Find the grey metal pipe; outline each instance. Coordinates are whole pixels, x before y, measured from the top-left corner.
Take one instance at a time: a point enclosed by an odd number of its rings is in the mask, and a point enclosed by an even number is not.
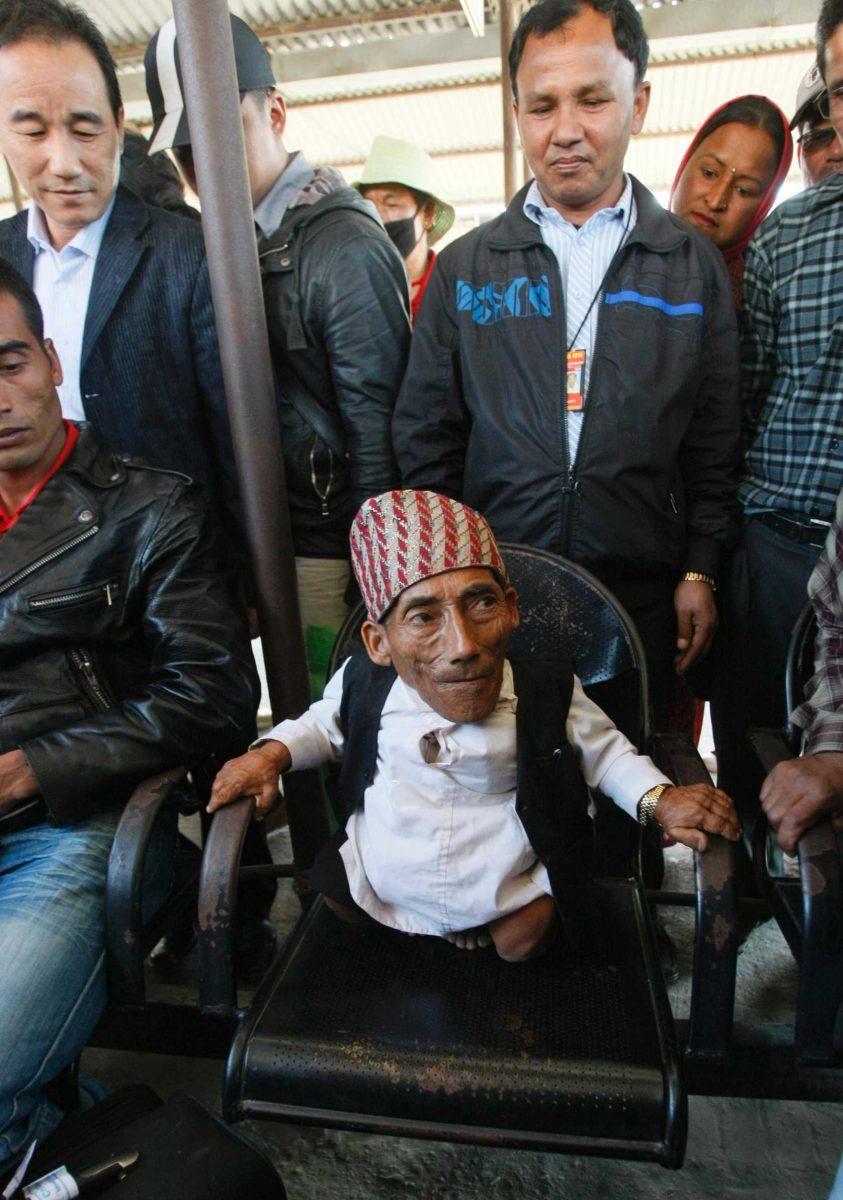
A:
[[[246,535],[252,562],[272,712],[275,721],[301,713],[309,704],[309,683],[297,594],[293,544],[271,360],[260,279],[228,6],[224,0],[173,0],[183,84],[202,211],[202,222]],[[305,865],[326,829],[317,829],[318,781],[310,774],[292,778],[286,797],[297,861]]]
[[[519,178],[520,166],[516,122],[513,107],[514,98],[508,70],[508,54],[515,27],[515,0],[499,0],[499,27],[500,37],[503,138],[504,178],[504,198],[507,206],[520,186]]]

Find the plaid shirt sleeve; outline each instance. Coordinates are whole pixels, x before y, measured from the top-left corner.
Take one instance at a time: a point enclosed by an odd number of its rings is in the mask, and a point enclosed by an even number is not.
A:
[[[769,394],[776,375],[779,315],[777,310],[776,287],[763,236],[759,235],[750,245],[747,252],[743,286],[743,304],[740,314],[742,403],[744,419],[744,444],[751,445],[756,429],[756,424]]]
[[[837,501],[836,516],[828,536],[825,548],[809,581],[808,592],[815,610],[819,627],[815,650],[815,672],[805,688],[805,701],[793,712],[792,721],[807,732],[805,754],[812,754],[826,751],[843,752],[843,491]]]

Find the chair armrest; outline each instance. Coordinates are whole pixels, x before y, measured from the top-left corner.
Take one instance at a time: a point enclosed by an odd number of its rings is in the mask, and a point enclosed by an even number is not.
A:
[[[784,884],[784,870],[775,871],[770,848],[771,829],[762,812],[753,846],[755,868],[800,967],[795,1034],[796,1055],[800,1062],[812,1065],[831,1065],[835,1063],[834,1028],[843,992],[843,887],[839,846],[831,820],[824,817],[802,835],[797,848],[802,899],[802,926],[777,903],[775,888]],[[781,731],[752,728],[747,735],[766,774],[779,763],[794,758],[795,751]]]
[[[738,942],[737,929],[737,907],[738,893],[736,844],[722,837],[709,835],[709,847],[704,853],[695,852],[696,929],[688,1042],[685,1052],[688,1056],[709,1061],[725,1061],[730,1049],[733,1019]],[[713,782],[696,748],[678,735],[660,735],[655,739],[658,758],[666,773],[679,786]]]
[[[835,1062],[834,1039],[835,1022],[843,993],[843,888],[841,884],[841,858],[835,831],[830,818],[823,818],[804,834],[798,843],[798,852],[802,893],[803,923],[795,1039],[797,1058],[804,1063],[814,1065],[830,1065]]]
[[[233,938],[239,870],[244,840],[254,812],[255,800],[254,796],[245,796],[216,812],[206,838],[199,885],[198,934],[199,999],[201,1012],[206,1015],[233,1016],[237,1010],[237,994],[233,963]]]
[[[136,788],[125,807],[116,831],[109,858],[106,887],[105,918],[105,933],[109,998],[111,1003],[124,1007],[142,1009],[145,1002],[145,988],[143,968],[144,948],[142,921],[141,887],[151,833],[160,812],[173,787],[185,777],[184,768],[175,768],[147,780]]]
[[[784,733],[780,730],[754,727],[748,730],[746,735],[766,775],[777,765],[781,762],[794,758],[798,752],[793,749]]]

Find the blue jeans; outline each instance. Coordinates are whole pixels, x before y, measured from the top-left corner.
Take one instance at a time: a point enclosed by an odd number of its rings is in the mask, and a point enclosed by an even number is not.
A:
[[[106,1003],[104,939],[104,895],[109,852],[120,815],[120,809],[105,811],[72,826],[59,828],[44,824],[0,837],[0,1169],[11,1162],[33,1138],[43,1138],[60,1122],[63,1113],[44,1096],[43,1088],[78,1056],[91,1034]],[[171,884],[176,814],[167,814],[158,821],[149,849],[144,884],[144,913],[150,916],[163,901]]]

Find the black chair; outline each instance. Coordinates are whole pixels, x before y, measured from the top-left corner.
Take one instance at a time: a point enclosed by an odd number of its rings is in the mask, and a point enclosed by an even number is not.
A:
[[[755,878],[799,966],[800,976],[794,1037],[797,1059],[805,1065],[829,1066],[841,1060],[841,1042],[834,1036],[843,994],[843,883],[840,845],[830,819],[823,819],[801,837],[797,850],[799,875],[790,874],[774,833],[759,806],[750,847]],[[787,713],[793,712],[802,698],[805,683],[813,672],[814,644],[817,630],[814,609],[809,602],[794,627],[787,659],[785,686]],[[784,731],[751,729],[749,737],[765,773],[801,752],[801,732],[790,723]]]
[[[200,854],[177,833],[172,885],[162,907],[150,918],[145,918],[142,907],[142,888],[148,848],[157,822],[175,819],[176,814],[192,813],[202,809],[214,773],[210,765],[188,773],[182,768],[174,768],[140,783],[126,803],[118,825],[109,858],[105,898],[105,937],[108,1004],[91,1038],[91,1044],[101,1048],[183,1053],[224,1057],[233,1031],[234,1019],[223,1022],[202,1019],[197,1006],[147,1000],[144,963],[150,951],[177,916],[196,907],[200,888]],[[73,1088],[63,1085],[61,1096],[72,1104]]]
[[[240,1024],[228,1062],[223,1108],[230,1120],[255,1117],[478,1143],[650,1160],[675,1168],[682,1162],[686,1133],[686,1100],[677,1045],[644,894],[635,880],[598,880],[593,890],[589,946],[577,957],[567,957],[560,947],[530,963],[506,965],[492,951],[464,953],[435,938],[406,938],[382,927],[346,928],[319,901],[302,917]],[[545,552],[507,545],[502,549],[520,598],[522,622],[513,639],[513,653],[571,656],[586,689],[600,689],[602,704],[634,687],[638,700],[640,746],[650,745],[643,652],[630,619],[606,590],[586,572]],[[236,999],[230,965],[216,958],[235,904],[236,864],[208,879],[199,912],[215,913],[214,931],[200,931],[200,954],[205,943],[203,1011],[223,1015],[234,1010]],[[730,846],[717,838],[718,846],[700,859],[700,921],[731,920],[722,908],[731,876]],[[696,1052],[715,1058],[724,1051],[732,1018],[729,987],[719,996],[726,1013],[697,1023]],[[217,814],[208,843],[237,843],[253,802],[242,800]],[[704,993],[722,940],[709,928],[699,935],[695,969]],[[361,609],[350,617],[336,642],[332,670],[355,646],[362,617]],[[690,747],[684,752],[667,745],[687,783],[705,773]]]

